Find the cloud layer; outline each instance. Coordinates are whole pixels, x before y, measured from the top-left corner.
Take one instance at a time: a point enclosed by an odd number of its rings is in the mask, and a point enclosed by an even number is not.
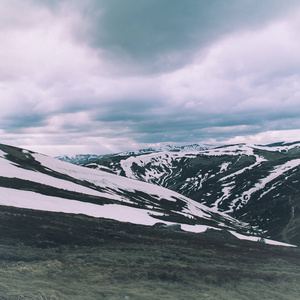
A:
[[[172,1],[147,0],[137,4],[134,0],[69,1],[38,1],[2,0],[0,6],[0,114],[0,130],[1,142],[25,147],[52,155],[82,153],[102,153],[115,152],[156,143],[175,143],[237,141],[270,142],[278,138],[297,139],[300,132],[300,7],[296,1],[217,1]]]

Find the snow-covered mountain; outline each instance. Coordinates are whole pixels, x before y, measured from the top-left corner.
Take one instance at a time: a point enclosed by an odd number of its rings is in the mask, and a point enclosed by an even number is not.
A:
[[[145,148],[137,150],[133,150],[127,151],[111,154],[98,155],[92,154],[78,154],[74,156],[69,156],[67,155],[55,157],[60,160],[78,165],[82,165],[98,160],[108,157],[119,156],[125,156],[145,154],[156,152],[184,152],[197,151],[201,151],[209,149],[216,147],[208,144],[201,145],[197,144],[192,144],[190,145],[182,145],[184,146],[176,145],[168,145]]]
[[[168,188],[209,207],[216,212],[222,211],[238,219],[264,231],[273,238],[300,245],[300,142],[293,143],[278,143],[265,146],[239,144],[224,146],[217,148],[199,151],[179,152],[160,152],[138,155],[132,155],[125,157],[108,157],[86,165],[91,168],[105,170],[127,177],[151,183]]]
[[[0,144],[0,205],[12,206],[31,209],[90,215],[96,217],[101,217],[139,224],[150,225],[160,222],[167,224],[182,224],[183,229],[189,231],[201,231],[208,227],[231,230],[235,232],[245,233],[249,231],[249,226],[223,213],[219,213],[216,209],[208,207],[173,191],[151,184],[100,171],[78,166],[26,150]],[[257,234],[261,233],[256,230]]]
[[[206,144],[201,145],[197,144],[192,144],[188,145],[168,145],[156,146],[137,150],[127,151],[116,154],[119,156],[138,155],[143,154],[157,152],[184,152],[197,151],[201,151],[213,148],[216,146],[212,145]]]

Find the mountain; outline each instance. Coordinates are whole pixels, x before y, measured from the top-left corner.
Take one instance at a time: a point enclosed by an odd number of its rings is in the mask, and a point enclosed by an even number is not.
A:
[[[84,166],[91,168],[105,170],[116,174],[165,187],[181,194],[209,207],[214,211],[228,214],[237,219],[263,231],[271,238],[300,245],[300,189],[299,185],[300,175],[300,142],[288,143],[283,142],[269,145],[248,145],[244,144],[230,145],[200,151],[178,152],[160,152],[136,155],[106,157]]]
[[[207,144],[202,145],[196,144],[192,144],[188,145],[169,145],[155,146],[147,148],[136,150],[121,152],[116,155],[120,156],[135,155],[150,153],[155,152],[184,152],[197,151],[201,151],[209,149],[216,147],[215,146]]]
[[[177,145],[168,145],[145,148],[137,150],[126,151],[112,154],[97,155],[93,154],[78,154],[74,156],[69,156],[67,155],[55,157],[60,160],[78,165],[83,165],[95,161],[108,157],[117,156],[123,156],[136,155],[148,153],[159,152],[181,152],[200,151],[210,149],[216,147],[208,144],[201,145],[195,144],[190,145],[185,145],[181,146]]]
[[[219,212],[171,190],[141,181],[131,179],[101,171],[91,169],[78,166],[26,150],[0,144],[0,205],[12,206],[40,210],[82,214],[97,217],[101,217],[139,224],[150,225],[161,222],[167,225],[181,224],[183,229],[189,231],[202,231],[209,227],[231,230],[241,233],[248,233],[249,225],[236,220],[225,213]],[[259,230],[255,230],[257,235],[261,234]]]

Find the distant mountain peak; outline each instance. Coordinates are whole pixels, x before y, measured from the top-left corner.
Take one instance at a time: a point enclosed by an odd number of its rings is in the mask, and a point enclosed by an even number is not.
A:
[[[90,154],[79,154],[72,156],[67,155],[54,157],[62,161],[68,162],[77,165],[83,165],[106,157],[119,156],[125,156],[138,155],[147,153],[160,152],[185,152],[202,151],[214,148],[216,146],[214,145],[205,144],[201,145],[197,144],[181,145],[169,145],[158,146],[154,146],[146,148],[135,150],[130,150],[117,153],[107,154],[102,155]]]

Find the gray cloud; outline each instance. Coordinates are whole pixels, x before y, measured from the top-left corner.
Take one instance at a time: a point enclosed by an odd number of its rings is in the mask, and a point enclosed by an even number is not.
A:
[[[45,121],[44,116],[39,115],[35,114],[30,114],[32,115],[24,115],[14,116],[10,118],[8,117],[2,120],[0,124],[1,128],[2,129],[6,131],[8,133],[19,133],[31,127],[40,127],[45,125]]]
[[[263,26],[273,18],[285,13],[299,3],[294,0],[285,1],[277,0],[264,0],[241,1],[231,0],[226,1],[214,0],[209,1],[203,0],[195,0],[179,1],[167,0],[163,1],[155,0],[141,1],[137,4],[135,0],[104,0],[102,1],[93,1],[87,13],[92,21],[90,33],[90,40],[93,46],[105,49],[108,56],[122,64],[122,61],[136,63],[145,71],[151,72],[168,71],[178,68],[189,61],[195,50],[208,47],[213,41],[233,31],[239,31],[250,28]]]

